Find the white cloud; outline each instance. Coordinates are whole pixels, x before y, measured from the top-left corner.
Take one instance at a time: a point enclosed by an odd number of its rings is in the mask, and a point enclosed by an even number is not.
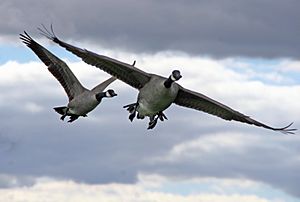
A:
[[[10,61],[0,66],[0,73],[1,77],[0,84],[4,86],[17,85],[17,84],[21,85],[23,83],[33,83],[38,84],[40,81],[42,85],[43,82],[50,81],[51,83],[55,83],[59,85],[55,78],[51,74],[47,69],[47,67],[41,62],[37,62],[19,63],[14,61]],[[66,61],[76,76],[81,77],[81,76],[85,78],[89,77],[93,80],[97,80],[92,75],[96,70],[92,68],[87,68],[85,67],[89,66],[82,62],[78,62],[72,63],[64,59],[62,59]],[[82,68],[83,65],[85,68]]]
[[[139,183],[131,185],[121,184],[89,185],[82,183],[77,183],[73,181],[59,180],[48,178],[39,178],[33,186],[16,187],[9,189],[0,189],[0,196],[1,194],[0,202],[41,202],[39,201],[48,202],[58,201],[87,202],[96,202],[100,201],[111,202],[118,202],[122,201],[127,202],[141,202],[139,201],[148,202],[160,201],[169,202],[214,202],[234,202],[238,201],[253,202],[279,202],[279,199],[268,198],[256,196],[253,194],[232,194],[208,192],[209,193],[200,193],[182,194],[162,191],[164,190],[163,183],[159,189],[150,189],[142,184],[149,184],[147,183]],[[224,182],[227,187],[237,185],[229,180],[228,183]],[[248,190],[256,186],[260,185],[253,183],[247,186]],[[219,183],[216,181],[210,181],[216,184]]]
[[[166,157],[160,157],[162,162],[166,160],[171,161],[177,161],[181,159],[201,159],[201,155],[207,155],[210,153],[216,153],[214,152],[233,150],[238,152],[241,150],[247,149],[247,146],[259,141],[257,137],[249,136],[245,136],[245,134],[235,134],[231,132],[226,133],[216,134],[209,134],[205,136],[200,137],[195,140],[191,140],[179,144],[174,146]]]
[[[285,71],[300,72],[300,61],[298,60],[293,61],[289,60],[284,60],[279,64],[278,65],[278,69],[279,67],[281,71]]]
[[[243,75],[244,75],[245,79],[250,80],[261,80],[261,81],[279,85],[281,84],[285,85],[286,84],[295,84],[295,81],[291,78],[283,74],[284,71],[287,71],[287,68],[283,66],[287,66],[292,65],[297,61],[285,59],[273,59],[268,60],[258,59],[252,59],[232,58],[228,58],[220,61],[225,67],[233,70],[238,72]]]
[[[293,151],[287,146],[300,141],[298,138],[278,135],[279,136],[272,137],[272,141],[261,143],[265,140],[265,136],[258,135],[245,132],[219,132],[217,133],[213,133],[200,136],[195,139],[190,139],[173,146],[167,154],[156,157],[152,159],[148,159],[148,164],[155,164],[159,162],[163,163],[170,162],[180,162],[184,163],[186,161],[194,162],[198,162],[207,161],[204,159],[208,158],[215,159],[216,161],[225,156],[235,155],[235,159],[238,159],[238,156],[243,159],[242,155],[246,157],[247,153],[251,153],[258,149],[262,152],[263,151],[269,152],[270,147],[274,151],[280,152],[281,155],[292,155]],[[291,161],[297,164],[298,160],[292,157]],[[217,162],[214,163],[217,165]]]
[[[21,64],[17,62],[13,61],[8,61],[8,62],[0,66],[0,71],[1,77],[0,84],[3,86],[9,86],[14,85],[18,83],[25,82],[30,82],[46,80],[48,76],[47,74],[47,70],[45,65],[41,66],[41,63],[36,62],[32,62]]]
[[[156,174],[144,173],[138,173],[138,180],[137,185],[147,189],[162,190],[164,186],[172,185],[173,186],[177,184],[183,189],[188,189],[194,185],[194,189],[191,193],[207,193],[209,190],[216,193],[223,194],[232,194],[230,189],[235,189],[237,194],[239,188],[240,189],[256,191],[265,186],[265,184],[253,181],[248,179],[242,178],[227,178],[205,177],[196,177],[191,179],[187,178],[169,177]],[[199,189],[196,187],[200,185],[206,188],[203,189]],[[196,188],[198,190],[195,192]]]

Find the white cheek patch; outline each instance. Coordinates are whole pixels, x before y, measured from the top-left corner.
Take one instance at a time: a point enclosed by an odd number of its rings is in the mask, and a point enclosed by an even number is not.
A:
[[[105,93],[106,97],[110,97],[112,96],[108,93],[110,92],[107,92]]]
[[[171,80],[173,81],[177,81],[176,80],[173,75],[172,73],[171,78]]]

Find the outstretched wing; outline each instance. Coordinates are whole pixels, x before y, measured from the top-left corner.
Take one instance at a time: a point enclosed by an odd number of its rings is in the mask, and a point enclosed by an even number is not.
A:
[[[99,84],[92,89],[92,92],[96,94],[104,91],[105,88],[117,79],[114,77],[112,77]]]
[[[26,44],[41,60],[48,68],[48,69],[52,74],[60,83],[69,97],[69,100],[71,100],[77,95],[82,93],[85,89],[78,80],[69,68],[66,63],[61,60],[35,41],[24,31],[24,34],[20,34],[20,38],[24,44]]]
[[[178,92],[178,94],[174,102],[178,105],[194,109],[208,113],[229,121],[233,120],[249,124],[251,124],[268,129],[288,134],[293,134],[296,129],[292,129],[288,128],[292,125],[292,123],[285,127],[279,128],[274,128],[257,121],[239,112],[234,110],[229,107],[214,100],[204,95],[184,88],[180,86],[180,88]]]
[[[42,35],[46,36],[49,39],[58,44],[82,59],[82,60],[88,64],[95,66],[104,71],[119,79],[133,87],[139,89],[141,88],[150,80],[151,76],[147,73],[129,64],[121,62],[112,58],[106,57],[108,56],[99,55],[90,51],[76,47],[62,41],[56,37],[51,26],[51,32],[44,27],[43,25],[43,29],[38,28]]]

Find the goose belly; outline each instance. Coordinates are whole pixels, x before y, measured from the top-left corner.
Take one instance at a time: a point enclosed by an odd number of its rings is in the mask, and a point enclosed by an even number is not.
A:
[[[137,110],[141,116],[149,116],[156,115],[158,112],[163,111],[167,108],[172,104],[172,102],[166,101],[164,102],[160,100],[159,102],[152,102],[148,100],[144,99],[141,99],[139,102],[138,108]]]
[[[155,83],[158,85],[148,85],[150,86],[145,85],[140,91],[138,98],[138,105],[139,103],[137,110],[140,115],[145,116],[150,116],[155,115],[159,112],[164,110],[170,106],[176,98],[178,90],[177,86],[175,85],[168,89],[163,86],[163,82],[159,82],[161,83]]]
[[[96,108],[99,103],[96,99],[94,95],[83,95],[75,98],[73,100],[69,102],[68,106],[70,110],[73,114],[80,115],[85,115],[91,111]]]

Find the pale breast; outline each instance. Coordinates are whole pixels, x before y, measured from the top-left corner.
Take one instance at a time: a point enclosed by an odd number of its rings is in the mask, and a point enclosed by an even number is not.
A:
[[[173,83],[171,87],[169,88],[165,88],[164,83],[166,79],[166,78],[155,76],[156,77],[153,76],[149,82],[141,89],[138,98],[139,106],[137,110],[141,115],[145,116],[149,116],[154,115],[159,112],[164,110],[170,106],[175,99],[177,95],[179,87],[176,83]]]
[[[68,106],[72,111],[73,112],[78,115],[84,115],[93,110],[99,103],[95,97],[95,95],[89,91],[86,91],[69,102]]]

